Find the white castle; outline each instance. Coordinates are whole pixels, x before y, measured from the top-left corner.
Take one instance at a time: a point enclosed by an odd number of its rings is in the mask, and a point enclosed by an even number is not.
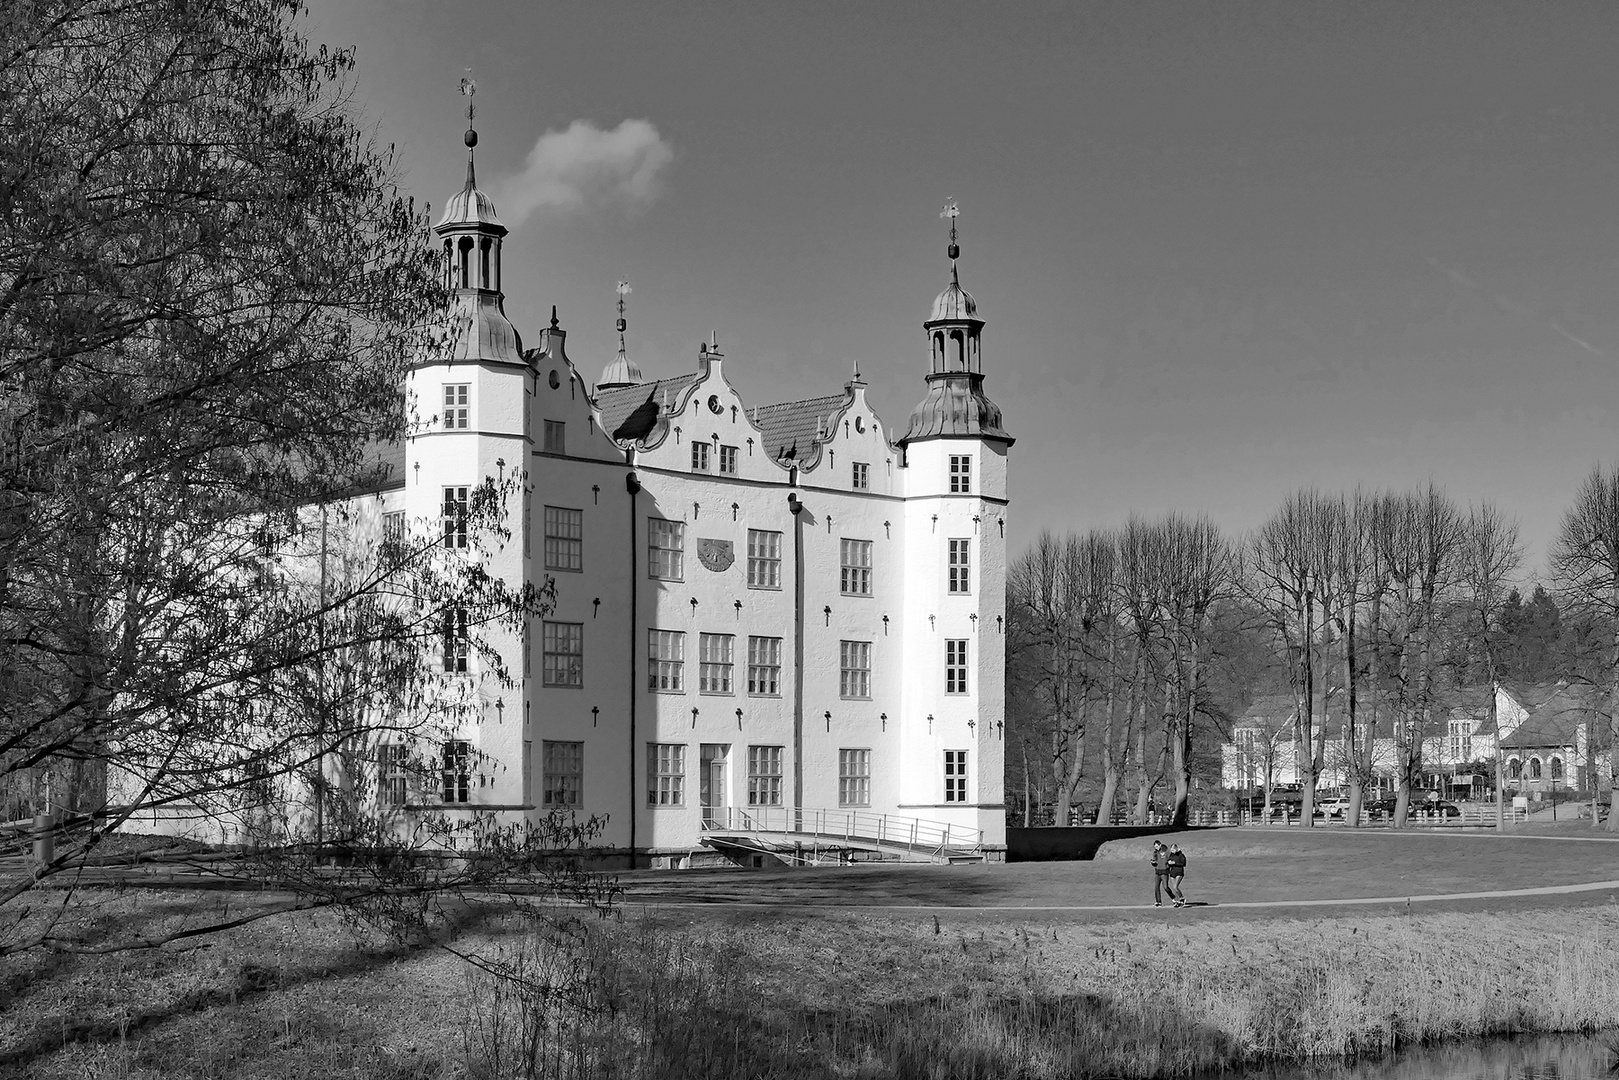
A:
[[[487,570],[511,582],[555,580],[556,607],[522,639],[496,643],[516,686],[483,686],[477,656],[450,646],[441,661],[476,684],[484,715],[442,746],[443,783],[378,788],[406,813],[487,810],[506,820],[539,819],[559,809],[608,818],[601,845],[677,866],[708,845],[742,855],[765,834],[824,840],[834,835],[995,853],[1005,846],[1003,782],[1007,434],[999,409],[982,392],[981,318],[957,279],[953,219],[950,280],[923,325],[929,353],[925,395],[900,438],[890,441],[857,373],[836,395],[753,406],[730,384],[717,343],[702,346],[694,372],[648,381],[625,353],[621,285],[619,352],[592,389],[569,356],[555,314],[529,349],[503,311],[502,244],[507,232],[473,174],[470,131],[468,177],[434,229],[447,252],[455,295],[453,347],[412,369],[407,392],[417,423],[392,486],[367,495],[391,526],[450,519],[480,481],[520,470],[526,494],[510,540],[487,557]],[[447,527],[446,544],[466,544]]]

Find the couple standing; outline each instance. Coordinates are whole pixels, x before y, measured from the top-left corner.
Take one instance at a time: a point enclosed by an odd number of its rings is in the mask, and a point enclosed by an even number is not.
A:
[[[1177,846],[1167,846],[1155,839],[1151,859],[1155,874],[1154,897],[1154,907],[1162,906],[1163,893],[1167,891],[1175,907],[1185,907],[1185,897],[1180,887],[1186,866],[1186,857]]]

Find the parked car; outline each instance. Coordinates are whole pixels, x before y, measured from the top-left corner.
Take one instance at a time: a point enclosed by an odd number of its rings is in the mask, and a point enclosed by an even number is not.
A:
[[[1346,798],[1331,798],[1316,805],[1315,815],[1330,818],[1341,818],[1347,813],[1350,805],[1350,800]]]
[[[1408,805],[1408,816],[1415,817],[1430,814],[1447,818],[1460,816],[1461,811],[1455,803],[1445,800],[1433,800],[1413,799]],[[1363,810],[1368,813],[1378,813],[1388,816],[1393,816],[1397,800],[1392,796],[1369,801],[1363,804]]]

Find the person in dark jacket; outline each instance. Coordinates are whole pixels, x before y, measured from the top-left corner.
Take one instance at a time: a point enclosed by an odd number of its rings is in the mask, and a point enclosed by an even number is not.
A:
[[[1185,854],[1179,849],[1178,845],[1172,845],[1166,855],[1167,867],[1166,887],[1176,907],[1185,907],[1185,900],[1181,885],[1187,861]]]
[[[1154,840],[1151,859],[1154,870],[1155,879],[1154,888],[1154,907],[1162,906],[1162,897],[1167,884],[1167,876],[1169,872],[1168,850],[1162,842]]]

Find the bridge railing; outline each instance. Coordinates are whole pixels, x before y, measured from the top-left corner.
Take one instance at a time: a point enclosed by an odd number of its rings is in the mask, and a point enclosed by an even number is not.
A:
[[[932,853],[943,849],[975,850],[982,844],[982,830],[953,823],[848,809],[769,807],[713,807],[704,809],[703,831],[728,832],[756,835],[810,835],[818,838],[870,843]]]

